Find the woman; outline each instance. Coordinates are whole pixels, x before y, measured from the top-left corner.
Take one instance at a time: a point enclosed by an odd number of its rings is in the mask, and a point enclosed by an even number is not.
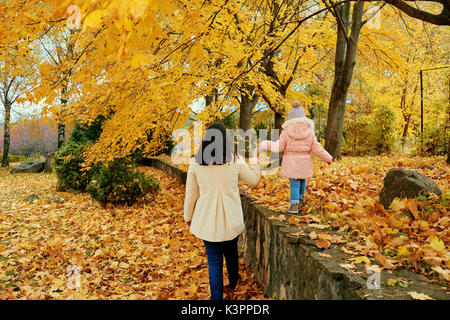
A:
[[[225,127],[220,124],[213,124],[207,130],[197,153],[191,161],[188,170],[186,185],[186,193],[184,207],[184,218],[192,233],[204,241],[207,255],[211,295],[211,300],[223,300],[223,257],[225,257],[230,289],[235,288],[239,279],[238,266],[238,252],[237,245],[238,237],[244,230],[244,223],[238,184],[238,180],[251,186],[257,185],[260,178],[260,167],[258,163],[248,166],[243,158],[238,157],[233,151],[233,143],[232,138],[228,136]]]

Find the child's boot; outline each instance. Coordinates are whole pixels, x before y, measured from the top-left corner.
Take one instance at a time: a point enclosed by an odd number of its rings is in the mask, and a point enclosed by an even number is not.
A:
[[[305,203],[304,199],[300,199],[298,206],[298,213],[302,213],[306,208],[305,207]]]
[[[287,211],[290,213],[295,213],[296,215],[299,211],[299,204],[295,203],[296,204],[290,204],[290,206]]]

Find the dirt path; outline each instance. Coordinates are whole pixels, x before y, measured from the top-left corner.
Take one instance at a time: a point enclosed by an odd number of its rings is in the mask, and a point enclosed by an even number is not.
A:
[[[206,257],[202,242],[189,233],[183,219],[184,187],[167,175],[154,168],[145,168],[145,171],[156,176],[160,182],[162,190],[153,201],[141,202],[129,207],[109,207],[103,208],[86,194],[55,192],[56,178],[53,174],[27,174],[9,175],[5,169],[0,170],[0,299],[209,299],[209,287]],[[262,292],[250,271],[245,268],[241,259],[240,271],[243,280],[237,290],[225,296],[234,299],[264,299]],[[23,202],[26,197],[35,194],[40,198],[31,202]]]

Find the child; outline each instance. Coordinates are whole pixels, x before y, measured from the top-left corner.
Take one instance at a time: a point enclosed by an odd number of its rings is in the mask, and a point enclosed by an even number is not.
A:
[[[288,119],[282,126],[283,130],[278,141],[274,142],[270,141],[262,141],[259,146],[260,150],[268,150],[274,152],[280,152],[285,151],[281,166],[281,176],[289,178],[290,186],[290,206],[287,211],[290,213],[298,213],[300,208],[304,203],[304,198],[306,186],[306,179],[313,175],[313,166],[312,153],[330,165],[333,157],[320,145],[314,132],[314,122],[305,116],[304,110],[298,101],[291,102],[292,108],[288,115]]]

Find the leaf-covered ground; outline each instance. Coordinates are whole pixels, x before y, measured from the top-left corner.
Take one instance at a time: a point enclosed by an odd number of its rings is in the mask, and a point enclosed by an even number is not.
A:
[[[330,166],[315,160],[314,176],[307,181],[306,196],[306,206],[301,217],[286,219],[291,224],[299,226],[299,233],[304,223],[318,230],[308,235],[315,240],[319,248],[325,249],[339,244],[344,252],[355,257],[349,259],[348,267],[353,268],[354,264],[363,263],[369,268],[370,258],[377,261],[381,269],[394,269],[398,267],[404,267],[440,280],[447,287],[450,280],[450,168],[443,157],[431,158],[416,158],[397,155],[393,156],[361,157],[344,157],[342,161],[333,162]],[[444,193],[441,197],[395,200],[388,211],[379,203],[379,194],[383,186],[383,180],[389,169],[399,167],[418,171],[433,179]],[[283,220],[289,201],[289,181],[276,173],[263,176],[258,186],[252,189],[243,186],[259,203],[281,213],[273,219]]]
[[[162,190],[153,201],[142,201],[130,207],[109,207],[103,208],[86,194],[55,192],[56,178],[53,174],[22,174],[10,175],[6,169],[0,169],[0,299],[209,299],[208,271],[204,247],[201,241],[190,234],[183,220],[184,187],[164,173],[152,168],[144,168],[147,172],[156,176],[161,184]],[[227,292],[225,297],[232,299],[265,299],[256,281],[241,259],[241,281],[235,292]],[[40,198],[29,203],[23,200],[33,193]],[[79,269],[79,290],[76,282]]]

